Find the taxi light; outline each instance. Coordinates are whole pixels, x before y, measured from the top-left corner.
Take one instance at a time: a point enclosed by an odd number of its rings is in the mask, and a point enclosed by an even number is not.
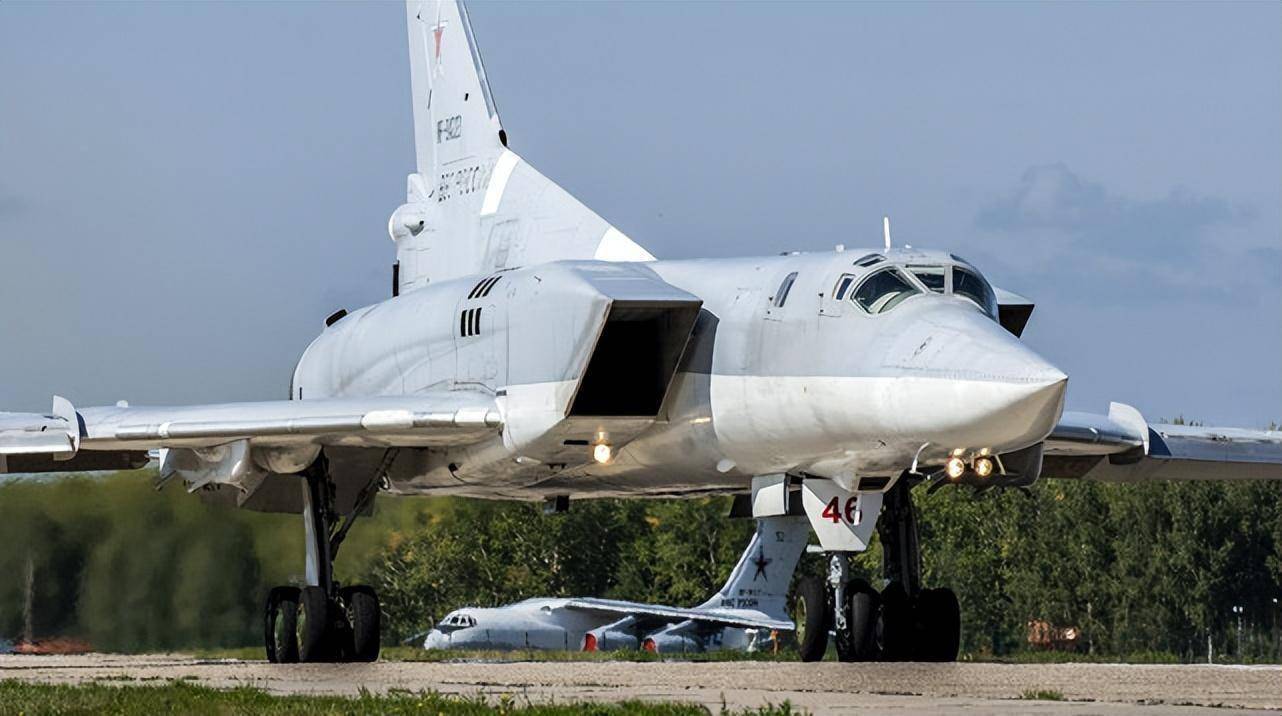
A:
[[[974,462],[973,468],[976,474],[982,478],[986,478],[991,475],[994,469],[994,464],[992,459],[988,457],[979,457]]]
[[[949,458],[945,464],[945,471],[947,476],[954,481],[960,479],[964,473],[966,468],[966,464],[964,460],[958,456],[954,456]]]
[[[612,457],[612,447],[607,443],[599,443],[593,447],[592,456],[597,463],[604,464],[610,461]]]
[[[653,638],[646,638],[643,642],[642,647],[644,651],[651,653],[658,653],[657,645]]]
[[[588,652],[595,652],[598,648],[597,639],[595,635],[591,633],[587,633],[584,638],[583,651]]]

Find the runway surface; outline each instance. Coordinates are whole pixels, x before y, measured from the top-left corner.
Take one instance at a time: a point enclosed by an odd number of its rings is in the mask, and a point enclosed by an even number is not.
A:
[[[1234,713],[1282,713],[1282,667],[1266,667],[1075,664],[1044,665],[879,663],[870,664],[751,662],[688,663],[684,662],[485,662],[270,665],[263,662],[197,659],[181,655],[138,655],[28,656],[0,655],[0,678],[69,683],[142,683],[182,679],[215,687],[254,686],[276,693],[355,693],[361,688],[382,692],[392,689],[433,690],[444,693],[497,695],[512,694],[522,701],[661,700],[703,703],[716,713],[724,702],[735,708],[788,701],[814,713],[849,713],[869,708],[901,714],[933,714],[944,710],[976,713],[1223,714],[1222,707],[1236,707]],[[1057,691],[1066,701],[1023,700],[1019,697],[1029,690]]]

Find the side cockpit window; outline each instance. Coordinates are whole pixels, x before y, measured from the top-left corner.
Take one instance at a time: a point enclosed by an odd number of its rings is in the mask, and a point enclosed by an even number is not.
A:
[[[798,275],[798,272],[792,272],[785,277],[775,295],[773,303],[774,307],[783,307],[788,297],[788,295]]]
[[[953,271],[953,293],[969,299],[978,305],[983,311],[994,318],[997,314],[997,303],[994,292],[986,281],[975,273],[960,267],[954,266]]]
[[[840,301],[845,299],[848,292],[856,277],[849,274],[843,274],[838,281],[833,295],[835,300]]]
[[[876,314],[891,310],[905,299],[920,292],[914,285],[895,268],[889,267],[873,273],[866,277],[852,295],[853,301],[869,313]]]

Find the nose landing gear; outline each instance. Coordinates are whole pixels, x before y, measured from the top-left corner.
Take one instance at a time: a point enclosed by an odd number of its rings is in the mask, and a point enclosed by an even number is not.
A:
[[[922,589],[917,523],[907,479],[901,479],[887,492],[878,526],[883,552],[883,572],[889,583],[880,593],[862,579],[849,577],[849,553],[831,552],[827,580],[809,576],[798,583],[795,606],[800,654],[803,661],[821,660],[827,647],[828,628],[833,631],[839,661],[956,661],[960,644],[960,606],[954,593],[946,588]],[[815,616],[816,609],[823,609],[822,617]]]
[[[395,450],[389,450],[377,474],[361,492],[351,513],[339,525],[334,510],[334,488],[323,452],[304,473],[304,518],[306,541],[306,587],[277,586],[270,591],[266,603],[264,641],[267,659],[271,663],[377,661],[380,645],[381,611],[375,590],[363,585],[342,587],[333,579],[333,561],[354,520],[369,508],[395,455]]]

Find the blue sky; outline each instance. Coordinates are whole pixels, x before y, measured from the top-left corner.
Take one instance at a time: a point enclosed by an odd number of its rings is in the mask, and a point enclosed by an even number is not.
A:
[[[1180,414],[1219,424],[1261,426],[1282,418],[1282,3],[1102,3],[881,4],[475,3],[470,12],[510,143],[517,152],[660,257],[723,256],[880,244],[880,216],[890,214],[897,242],[952,250],[979,264],[995,283],[1038,300],[1026,340],[1070,375],[1069,407],[1104,412],[1110,399],[1132,403],[1152,419]],[[404,12],[394,3],[4,3],[0,5],[0,324],[4,332],[0,409],[45,410],[54,391],[80,404],[197,402],[284,397],[293,363],[330,312],[379,300],[388,292],[392,246],[384,230],[413,166]]]

